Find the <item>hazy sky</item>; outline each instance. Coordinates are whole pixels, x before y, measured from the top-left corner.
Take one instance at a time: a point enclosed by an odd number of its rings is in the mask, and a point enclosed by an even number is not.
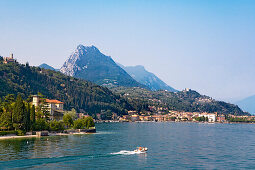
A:
[[[143,65],[149,71],[154,73],[169,85],[180,90],[187,87],[220,100],[235,101],[255,94],[255,0],[249,0],[153,0],[115,1],[107,0],[103,1],[89,0],[40,0],[0,0],[0,55],[7,56],[12,52],[19,62],[29,61],[30,65],[38,65],[42,63],[46,63],[56,68],[60,68],[63,63],[74,50],[78,44],[89,45],[95,45],[105,54],[110,56],[116,61],[124,65]]]

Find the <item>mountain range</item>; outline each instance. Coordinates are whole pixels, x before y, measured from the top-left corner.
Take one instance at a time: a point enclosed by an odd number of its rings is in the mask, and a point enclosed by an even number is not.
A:
[[[122,86],[131,87],[135,87],[148,88],[144,85],[139,83],[135,80],[124,70],[115,63],[111,57],[103,54],[94,46],[88,46],[78,45],[74,53],[68,58],[60,69],[60,73],[61,72],[69,76],[73,76],[74,77],[79,78],[93,82],[99,85],[102,85],[108,87]]]
[[[134,66],[124,66],[120,64],[119,64],[127,73],[137,81],[140,83],[145,85],[150,88],[150,90],[154,91],[161,90],[166,90],[172,92],[177,92],[177,90],[171,87],[164,82],[154,74],[150,72],[149,72],[144,68],[145,67],[140,65]]]
[[[164,82],[152,73],[148,72],[143,66],[124,66],[118,63],[116,64],[112,58],[103,54],[94,46],[87,46],[79,45],[76,49],[74,53],[66,60],[64,64],[61,68],[60,71],[61,72],[67,75],[79,78],[93,82],[99,85],[110,87],[124,86],[125,87],[139,87],[149,89],[154,91],[159,90],[167,90],[171,92],[176,92],[178,91],[169,86]],[[56,69],[44,63],[39,66],[41,68],[59,71],[60,70]]]
[[[126,114],[128,110],[135,110],[146,113],[152,107],[166,108],[171,110],[195,112],[216,112],[226,114],[230,113],[237,115],[241,115],[248,114],[241,110],[238,106],[232,104],[214,100],[207,96],[201,95],[195,91],[190,90],[186,91],[171,92],[164,90],[153,91],[148,89],[137,87],[133,87],[113,86],[109,89],[95,84],[89,81],[84,80],[81,78],[77,78],[63,74],[61,72],[48,69],[44,69],[37,67],[32,67],[27,64],[25,65],[17,63],[11,63],[5,64],[0,61],[0,100],[5,96],[9,94],[22,94],[23,97],[28,97],[33,94],[37,94],[39,92],[47,98],[54,99],[58,99],[64,102],[65,109],[75,108],[79,112],[86,112],[94,115],[97,113],[108,113],[113,112],[119,114],[119,115]]]
[[[159,78],[154,74],[148,71],[142,65],[134,66],[125,66],[115,62],[111,57],[103,54],[94,46],[88,46],[78,45],[74,52],[68,58],[63,65],[60,70],[54,68],[44,63],[38,67],[62,72],[66,75],[90,81],[99,85],[105,86],[115,90],[119,87],[124,87],[128,88],[137,87],[142,88],[153,91],[161,91],[160,94],[163,94],[161,90],[166,90],[170,92],[179,92],[168,85]],[[205,109],[197,108],[197,110],[218,111],[222,110],[230,111],[224,107],[234,108],[235,112],[232,113],[240,112],[240,110],[236,109],[235,106],[225,104],[224,102],[220,103],[212,100],[212,101],[207,98],[202,100],[198,101],[211,101],[208,103],[202,103],[200,107],[208,107],[211,109]],[[238,103],[245,111],[254,112],[252,103],[254,96],[243,101]],[[173,106],[175,107],[179,104],[178,100],[183,102],[184,98],[180,99],[174,95],[164,95],[169,97],[171,102],[174,102]],[[197,99],[193,101],[186,101],[179,107],[183,108],[185,104],[190,103],[185,107],[193,110],[196,105]],[[250,104],[249,105],[248,109],[246,103]],[[168,99],[166,103],[170,104]],[[193,105],[194,103],[194,107],[188,108]],[[165,101],[167,97],[163,97]],[[120,91],[114,91],[118,93]],[[150,95],[151,97],[154,95]]]
[[[240,101],[236,102],[237,105],[245,111],[249,112],[250,113],[255,115],[255,95],[248,97]]]

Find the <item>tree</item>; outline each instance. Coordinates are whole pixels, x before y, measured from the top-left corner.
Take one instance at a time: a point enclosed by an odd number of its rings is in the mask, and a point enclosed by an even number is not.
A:
[[[74,129],[81,129],[85,128],[85,124],[84,119],[80,119],[80,118],[74,121]]]
[[[49,127],[51,131],[60,131],[64,130],[64,127],[63,122],[54,120],[49,123]]]
[[[27,103],[26,109],[25,112],[24,120],[25,130],[28,131],[31,129],[31,124],[30,115],[31,111],[30,107],[31,109],[30,103]]]
[[[20,94],[17,97],[16,101],[14,105],[13,114],[13,125],[15,128],[15,130],[21,129],[19,130],[24,130],[24,126],[25,110],[25,106],[22,98]]]
[[[26,62],[26,68],[30,69],[29,64],[29,62]]]
[[[12,117],[13,110],[13,106],[12,102],[14,101],[14,98],[10,97],[13,99],[9,100],[10,98],[9,99],[5,98],[6,99],[2,104],[1,102],[0,109],[0,127],[2,127],[8,129],[8,130],[13,128]]]
[[[72,118],[70,114],[66,114],[63,116],[63,120],[64,124],[68,127],[71,127],[73,124],[74,123]]]
[[[40,119],[36,120],[34,127],[34,130],[49,130],[49,125],[46,121],[45,119]]]
[[[36,106],[32,105],[31,114],[30,115],[31,125],[34,125],[35,121],[35,107]]]
[[[86,117],[85,120],[85,124],[86,128],[95,127],[95,124],[93,119],[90,115],[89,117]]]
[[[6,109],[4,107],[0,115],[0,127],[1,127],[5,128],[9,130],[12,129],[13,125],[12,123],[12,119],[11,114],[12,116],[11,112],[10,112]]]
[[[68,114],[71,116],[72,120],[78,119],[77,118],[77,114],[75,109],[73,107],[71,111],[67,111],[64,113],[65,115]]]
[[[4,102],[5,102],[10,104],[14,102],[15,100],[14,94],[9,94],[4,98]]]

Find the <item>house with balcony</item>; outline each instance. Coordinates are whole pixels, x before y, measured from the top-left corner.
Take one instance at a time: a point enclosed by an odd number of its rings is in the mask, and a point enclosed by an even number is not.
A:
[[[63,118],[64,111],[63,107],[64,103],[58,100],[54,99],[41,99],[40,96],[36,95],[34,95],[33,98],[32,104],[36,107],[40,106],[45,109],[49,112],[50,118],[52,120],[62,120]]]

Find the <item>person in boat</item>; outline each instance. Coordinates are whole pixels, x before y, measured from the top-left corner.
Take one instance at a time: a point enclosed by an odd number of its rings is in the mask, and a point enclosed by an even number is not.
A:
[[[148,149],[145,147],[136,147],[138,148],[134,151],[146,152]]]

